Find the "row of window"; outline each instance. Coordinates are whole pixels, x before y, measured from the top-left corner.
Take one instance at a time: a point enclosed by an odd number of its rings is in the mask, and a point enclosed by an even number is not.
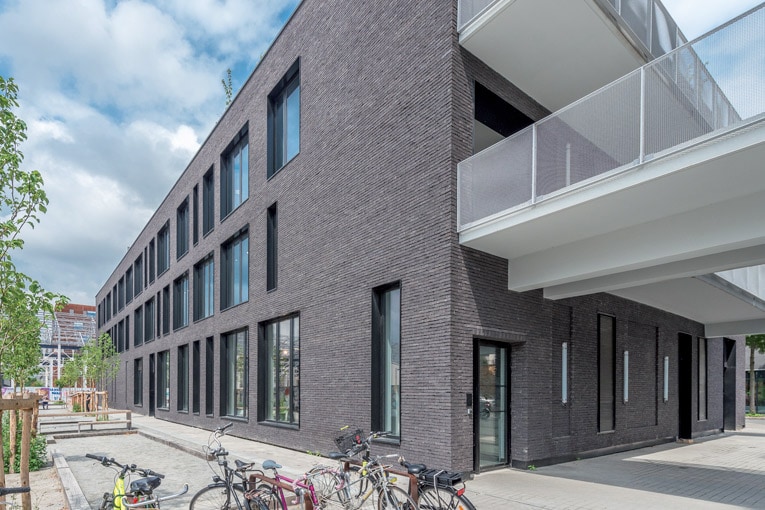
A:
[[[300,421],[300,320],[298,314],[261,324],[258,344],[258,420],[298,426]],[[372,427],[378,430],[390,430],[393,436],[400,436],[400,406],[401,325],[400,284],[394,284],[373,290],[372,359],[373,364]],[[220,335],[219,356],[219,412],[221,416],[248,418],[249,371],[248,328]],[[196,341],[176,347],[176,410],[184,412],[199,413],[201,400],[201,342]],[[165,350],[156,354],[156,407],[163,409],[171,409],[171,350]],[[215,353],[214,337],[205,339],[205,414],[214,415]],[[133,365],[134,405],[143,405],[144,358],[136,358]],[[154,354],[149,354],[149,363],[155,363]]]
[[[267,175],[269,179],[299,153],[300,146],[300,76],[298,59],[268,96],[268,166]],[[99,328],[119,312],[170,266],[170,224],[169,219],[157,233],[156,242],[153,238],[98,306],[98,324]],[[235,210],[249,197],[249,153],[248,128],[246,124],[221,155],[220,174],[220,216],[221,222]],[[191,226],[192,243],[196,245],[199,239],[199,188],[195,184],[189,204],[189,196],[185,197],[176,210],[176,258],[181,259],[189,250],[189,231]],[[214,229],[214,170],[212,166],[203,176],[202,185],[201,223],[202,237]],[[274,239],[269,244],[267,285],[268,291],[276,287],[275,229],[276,223],[275,205],[269,208],[268,237]],[[239,300],[247,290],[240,287],[227,288],[226,299]]]

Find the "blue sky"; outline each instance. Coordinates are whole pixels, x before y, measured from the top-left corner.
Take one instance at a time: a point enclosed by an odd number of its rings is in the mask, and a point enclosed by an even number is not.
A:
[[[231,67],[235,92],[242,85],[300,0],[0,0],[0,76],[13,76],[20,87],[20,115],[28,124],[24,168],[41,170],[51,205],[38,228],[25,231],[26,248],[13,256],[19,268],[40,281],[46,289],[68,295],[73,302],[91,304],[97,292],[193,156],[225,108],[225,95],[221,80]],[[663,0],[665,5],[688,38],[693,38],[760,3],[750,0]]]

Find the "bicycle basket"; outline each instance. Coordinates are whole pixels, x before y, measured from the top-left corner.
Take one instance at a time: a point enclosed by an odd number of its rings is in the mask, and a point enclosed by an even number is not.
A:
[[[356,446],[361,444],[364,437],[362,429],[357,429],[354,431],[346,431],[340,436],[335,438],[335,443],[340,452],[347,453],[353,450]]]

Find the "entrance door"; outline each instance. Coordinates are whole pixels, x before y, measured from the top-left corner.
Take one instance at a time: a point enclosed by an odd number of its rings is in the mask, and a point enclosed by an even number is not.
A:
[[[724,340],[725,350],[725,359],[723,375],[723,424],[724,430],[736,430],[736,364],[736,341],[727,338]]]
[[[509,348],[501,344],[479,341],[475,351],[475,396],[474,409],[475,467],[476,471],[496,466],[508,465],[509,458]]]
[[[150,354],[149,359],[149,416],[155,416],[155,407],[156,397],[155,393],[156,389],[156,373],[155,354]]]
[[[678,374],[679,426],[678,437],[681,439],[691,439],[693,430],[693,399],[694,395],[693,388],[693,336],[681,332],[678,337]]]

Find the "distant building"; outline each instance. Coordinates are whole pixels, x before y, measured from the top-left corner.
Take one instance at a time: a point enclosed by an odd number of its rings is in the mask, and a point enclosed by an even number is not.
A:
[[[86,342],[95,336],[96,330],[96,307],[92,305],[74,304],[68,304],[61,311],[57,311],[51,316],[39,314],[44,325],[41,329],[40,344],[42,354],[41,367],[41,374],[46,387],[51,387],[58,378],[62,364],[72,357]]]

